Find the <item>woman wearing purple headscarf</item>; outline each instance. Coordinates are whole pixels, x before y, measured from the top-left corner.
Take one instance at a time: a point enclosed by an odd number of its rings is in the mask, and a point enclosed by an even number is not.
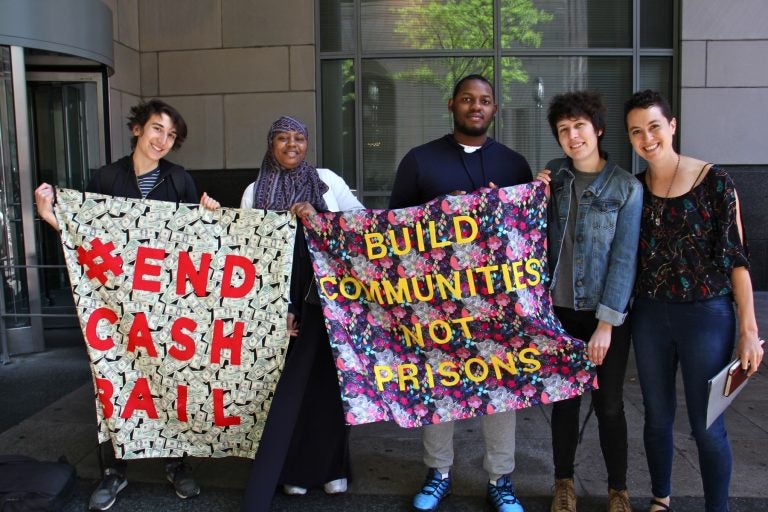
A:
[[[297,231],[291,282],[289,313],[287,320],[291,343],[254,462],[241,509],[250,512],[265,512],[269,510],[276,486],[281,483],[286,494],[303,495],[309,488],[322,486],[326,493],[337,494],[346,491],[349,471],[348,428],[345,424],[337,375],[303,231],[300,227]],[[352,193],[342,178],[329,169],[317,169],[305,161],[309,135],[306,126],[294,118],[283,116],[272,124],[267,139],[268,147],[255,181],[246,188],[240,207],[276,210],[289,210],[300,218],[322,211],[344,211],[364,208]]]

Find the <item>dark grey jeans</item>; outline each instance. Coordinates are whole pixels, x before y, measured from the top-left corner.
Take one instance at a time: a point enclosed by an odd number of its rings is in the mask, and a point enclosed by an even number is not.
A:
[[[629,326],[627,322],[622,325],[612,329],[611,344],[602,365],[597,366],[597,375],[599,388],[591,392],[592,401],[597,419],[601,449],[607,470],[609,488],[616,490],[625,490],[627,469],[627,425],[624,411],[623,388],[630,346]],[[567,400],[555,402],[553,406],[551,427],[552,433],[553,457],[556,479],[573,478],[575,457],[579,434],[579,420],[581,400],[581,396]],[[564,328],[570,335],[588,342],[597,326],[598,322],[594,311],[578,311],[568,308],[555,307],[554,311]]]

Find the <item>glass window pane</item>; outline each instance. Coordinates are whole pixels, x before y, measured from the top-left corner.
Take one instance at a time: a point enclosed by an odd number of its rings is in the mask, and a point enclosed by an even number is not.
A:
[[[364,191],[390,191],[396,169],[400,160],[408,150],[452,131],[452,121],[446,106],[456,81],[467,74],[478,73],[487,76],[493,76],[492,58],[459,57],[453,58],[364,60],[362,66],[361,100],[363,132],[362,150],[365,173],[363,181]]]
[[[321,67],[322,79],[321,117],[322,123],[322,160],[319,165],[333,170],[344,178],[348,185],[352,188],[356,188],[355,129],[355,96],[354,67],[352,59],[322,61]]]
[[[493,0],[428,0],[417,2],[406,0],[362,0],[361,29],[363,51],[373,51],[407,49],[412,50],[458,49],[489,49],[493,47]]]
[[[389,194],[384,195],[380,195],[376,196],[367,195],[363,198],[361,200],[366,207],[370,209],[388,209],[389,201]]]
[[[674,37],[673,15],[680,2],[664,0],[407,0],[320,0],[320,52],[348,51],[363,58],[361,69],[356,70],[361,99],[356,102],[341,92],[343,83],[353,83],[351,79],[342,79],[338,62],[320,68],[337,76],[323,80],[323,114],[336,118],[324,123],[324,138],[335,137],[325,142],[326,164],[345,174],[347,180],[356,175],[361,193],[369,207],[383,207],[399,160],[409,148],[451,131],[452,125],[445,105],[454,81],[469,72],[479,72],[492,79],[494,64],[501,69],[498,128],[500,140],[527,156],[534,170],[562,153],[547,124],[546,113],[549,100],[556,93],[588,87],[602,92],[609,110],[608,128],[603,146],[620,165],[631,169],[632,157],[622,118],[623,103],[633,91],[632,84],[657,89],[672,99],[673,56],[640,57],[640,77],[632,77],[637,62],[630,57],[635,22],[640,29],[641,48],[672,50]],[[348,146],[353,143],[361,167],[355,175],[353,155]],[[500,33],[494,37],[494,8],[498,9]],[[589,55],[578,57],[556,55],[582,49]],[[369,52],[386,52],[386,58],[368,59]],[[531,49],[545,50],[548,56],[532,57]],[[355,119],[363,119],[357,130],[359,138],[353,141]],[[502,44],[495,57],[490,56],[496,39]],[[355,29],[360,32],[360,47],[356,46]],[[639,6],[640,21],[634,18],[635,5]],[[613,49],[621,49],[626,56],[617,56]],[[512,56],[516,50],[526,50],[525,54]],[[357,117],[344,109],[357,109]],[[481,58],[469,53],[486,53]],[[599,55],[604,48],[609,55]]]
[[[671,57],[642,57],[640,60],[639,90],[652,89],[657,91],[667,98],[674,114],[677,108],[675,96],[672,93],[672,61]],[[637,155],[638,167],[638,171],[647,168],[646,161]],[[675,140],[675,145],[679,144],[679,140]]]
[[[630,57],[547,57],[543,58],[521,58],[519,66],[526,71],[528,78],[524,81],[504,81],[497,122],[501,122],[501,141],[526,157],[535,173],[551,159],[563,156],[563,152],[553,136],[547,121],[547,108],[552,97],[560,93],[574,90],[589,89],[601,92],[608,111],[606,133],[603,139],[603,147],[615,162],[626,169],[631,169],[631,153],[623,119],[623,102],[632,94],[632,61]]]
[[[632,46],[632,0],[500,0],[501,6],[502,48],[519,48],[523,47],[542,48],[628,48]]]
[[[649,89],[653,89],[658,91],[668,99],[674,110],[674,98],[672,94],[672,79],[673,73],[671,57],[642,57],[640,60],[640,90]]]
[[[667,0],[642,0],[640,4],[641,8],[640,31],[640,43],[642,48],[672,48],[674,31],[673,28],[673,12],[674,2]]]
[[[352,0],[319,0],[319,30],[320,52],[331,52],[350,51],[354,50],[355,31],[354,30],[354,4]]]
[[[675,96],[672,93],[672,61],[671,57],[642,57],[640,60],[640,69],[639,90],[652,89],[657,91],[667,98],[674,114],[677,108]],[[647,162],[637,155],[638,169],[641,170],[647,167]],[[679,140],[675,140],[675,147],[679,144]]]

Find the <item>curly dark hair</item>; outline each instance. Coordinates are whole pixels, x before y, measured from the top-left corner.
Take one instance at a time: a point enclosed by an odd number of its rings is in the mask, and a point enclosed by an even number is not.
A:
[[[563,119],[585,117],[590,120],[597,135],[599,154],[604,155],[601,144],[605,133],[607,110],[604,104],[600,93],[593,91],[582,90],[559,94],[553,97],[548,107],[547,118],[554,138],[559,141],[557,130],[557,123]]]
[[[472,74],[465,76],[456,82],[453,91],[452,98],[455,98],[459,91],[463,83],[471,80],[475,80],[483,82],[487,84],[490,88],[493,95],[493,85],[488,79],[483,76],[479,74]]]
[[[174,124],[176,136],[172,150],[178,150],[187,137],[187,126],[185,120],[176,109],[163,101],[158,99],[151,99],[151,100],[137,104],[130,109],[130,115],[127,117],[128,121],[127,126],[132,132],[134,127],[139,127],[143,128],[149,120],[151,116],[158,114],[164,114],[168,115]],[[131,140],[131,150],[135,149],[139,137],[134,135]]]
[[[636,92],[624,104],[624,114],[625,122],[630,111],[638,108],[647,109],[654,106],[658,107],[666,119],[670,122],[674,117],[669,102],[659,92],[649,89]]]

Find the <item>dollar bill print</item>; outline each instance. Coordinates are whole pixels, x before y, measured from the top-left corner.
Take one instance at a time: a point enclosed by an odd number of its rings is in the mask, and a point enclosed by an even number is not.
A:
[[[62,243],[76,305],[93,372],[100,440],[111,440],[117,456],[123,459],[190,456],[221,457],[229,456],[254,457],[287,350],[288,336],[285,322],[296,220],[286,212],[221,208],[212,212],[195,205],[120,198],[59,188],[55,208],[62,233]],[[230,276],[232,288],[248,285],[243,269],[227,266],[249,264],[257,277],[243,296],[222,296],[222,280]],[[203,294],[191,281],[205,278]]]

